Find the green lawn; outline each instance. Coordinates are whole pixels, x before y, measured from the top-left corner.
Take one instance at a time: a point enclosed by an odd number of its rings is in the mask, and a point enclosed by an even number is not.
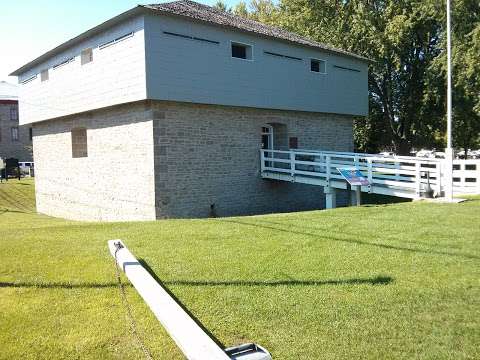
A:
[[[122,238],[135,255],[146,263],[172,292],[221,343],[228,345],[254,341],[266,347],[276,359],[478,359],[480,339],[480,197],[461,204],[406,203],[277,215],[201,220],[172,220],[138,223],[88,223],[67,221],[34,214],[33,181],[0,183],[0,358],[9,359],[73,358],[102,359],[142,359],[143,355],[130,334],[116,282],[112,259],[107,250],[107,239]],[[156,359],[182,359],[180,353],[132,287],[127,287],[128,296],[146,344]]]

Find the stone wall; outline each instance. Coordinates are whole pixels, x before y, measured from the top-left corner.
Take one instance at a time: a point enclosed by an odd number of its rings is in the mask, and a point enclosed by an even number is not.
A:
[[[322,187],[267,180],[263,180],[260,176],[259,150],[261,146],[261,128],[267,124],[282,124],[286,126],[273,126],[285,130],[285,137],[298,137],[298,148],[340,151],[353,151],[353,118],[349,116],[288,111],[279,111],[171,102],[152,102],[155,154],[156,209],[158,218],[171,217],[196,217],[241,215],[319,209],[324,208],[325,201]],[[337,202],[346,204],[348,196],[339,194]],[[284,139],[281,144],[288,143],[288,139]]]
[[[150,101],[131,103],[34,124],[34,151],[36,167],[36,194],[38,211],[53,216],[81,220],[112,221],[137,220],[152,220],[156,218],[224,216],[307,210],[324,208],[325,200],[322,187],[261,179],[259,155],[262,125],[272,124],[281,131],[276,141],[284,147],[290,137],[298,138],[298,148],[352,151],[352,117],[314,113],[267,110],[170,102]],[[86,129],[87,157],[72,157],[72,131],[76,129]],[[339,203],[348,201],[348,196],[338,197]]]
[[[113,221],[136,220],[155,220],[154,190],[153,133],[150,112],[145,110],[145,103],[131,103],[102,110],[65,117],[34,124],[34,149],[36,173],[36,199],[38,212],[53,216],[78,220]],[[82,128],[87,129],[88,156],[72,158],[72,140],[71,129]]]
[[[0,157],[5,159],[8,158],[15,158],[21,161],[32,161],[32,153],[31,149],[32,143],[30,139],[30,126],[19,126],[19,121],[18,116],[12,119],[11,114],[11,108],[15,108],[18,115],[18,105],[17,101],[5,100],[0,100]],[[11,131],[12,127],[18,128],[18,140],[12,139]]]

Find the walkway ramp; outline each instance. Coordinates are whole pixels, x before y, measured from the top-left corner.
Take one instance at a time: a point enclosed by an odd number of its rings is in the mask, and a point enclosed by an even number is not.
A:
[[[386,195],[414,199],[425,197],[442,197],[445,189],[445,183],[446,163],[444,159],[435,159],[404,156],[383,156],[371,154],[306,150],[292,150],[286,151],[261,149],[261,178],[323,186],[326,193],[331,194],[336,188],[345,190],[349,188],[346,181],[339,173],[338,168],[355,168],[360,170],[369,181],[370,185],[360,187],[361,192]],[[453,171],[455,195],[480,194],[480,160],[455,160]]]

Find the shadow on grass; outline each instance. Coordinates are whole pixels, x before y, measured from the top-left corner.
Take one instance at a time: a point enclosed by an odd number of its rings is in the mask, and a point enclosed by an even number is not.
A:
[[[480,260],[479,256],[469,254],[455,253],[450,252],[433,250],[431,249],[427,250],[404,247],[379,243],[374,243],[353,239],[347,239],[330,236],[323,236],[315,233],[281,228],[274,226],[258,224],[259,220],[255,223],[244,222],[236,220],[216,219],[219,221],[237,224],[239,225],[256,227],[293,234],[306,236],[329,241],[342,242],[376,247],[401,251],[448,256],[459,257],[469,259],[473,259]],[[273,222],[264,221],[264,222],[280,226],[284,226],[286,225]]]
[[[386,276],[378,276],[373,278],[359,278],[332,280],[289,280],[267,281],[205,281],[185,281],[181,280],[164,282],[165,284],[172,285],[195,286],[264,286],[268,287],[285,286],[314,286],[337,285],[386,285],[392,282],[393,278]]]
[[[145,260],[140,258],[138,261],[147,271],[174,300],[193,320],[217,345],[223,349],[226,348],[225,344],[221,343],[218,338],[215,337],[199,320],[192,312],[188,310],[184,304],[170,291],[151,268]]]
[[[54,288],[63,289],[90,289],[109,288],[118,287],[118,283],[80,283],[76,284],[62,283],[44,283],[22,282],[0,282],[0,288],[27,288],[50,289],[56,289]],[[131,286],[130,284],[125,286]]]
[[[34,212],[30,211],[17,210],[8,208],[6,209],[1,209],[0,211],[0,215],[2,215],[7,213],[11,213],[28,214],[34,214]]]
[[[237,286],[241,287],[258,286],[274,287],[277,286],[314,286],[337,285],[386,285],[393,282],[393,278],[386,276],[379,276],[371,278],[361,278],[322,280],[289,280],[267,281],[256,281],[234,280],[229,281],[185,280],[181,280],[161,281],[144,260],[138,260],[142,265],[156,280],[160,284],[165,288],[166,285],[199,286]],[[45,283],[23,282],[0,282],[0,288],[26,288],[49,289],[97,289],[118,287],[118,283],[80,283],[76,284],[64,283]],[[129,287],[133,286],[128,283],[122,285]],[[168,289],[165,290],[170,293]]]
[[[200,286],[238,286],[242,287],[247,286],[313,286],[336,285],[349,285],[353,284],[364,285],[386,285],[392,282],[393,278],[386,276],[379,276],[372,278],[356,278],[341,280],[328,280],[314,281],[292,280],[266,281],[209,281],[190,281],[180,280],[162,281],[144,259],[140,258],[138,261],[147,271],[177,303],[197,324],[203,331],[209,335],[211,339],[217,343],[220,347],[225,348],[225,345],[220,342],[199,320],[195,315],[191,313],[181,301],[168,289],[166,285]]]

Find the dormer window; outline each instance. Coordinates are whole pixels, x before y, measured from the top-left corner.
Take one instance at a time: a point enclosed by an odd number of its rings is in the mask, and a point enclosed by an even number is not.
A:
[[[252,60],[253,56],[252,46],[250,45],[240,43],[232,42],[231,45],[231,57],[236,58],[248,60]]]

